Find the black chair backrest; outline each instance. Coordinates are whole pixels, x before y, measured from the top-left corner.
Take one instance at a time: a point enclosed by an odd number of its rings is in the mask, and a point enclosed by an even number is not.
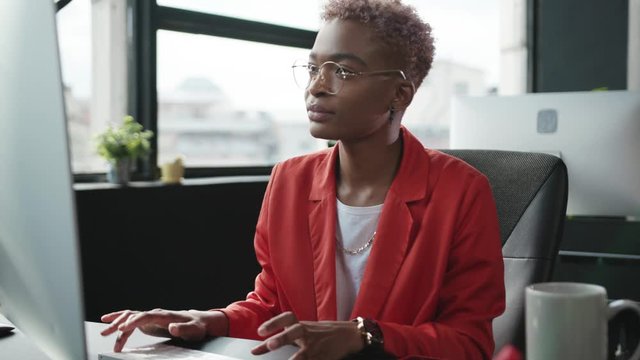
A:
[[[461,159],[486,175],[491,185],[496,203],[499,220],[505,269],[506,307],[505,313],[494,320],[493,327],[497,353],[504,345],[513,344],[524,352],[524,309],[525,287],[531,284],[550,280],[563,231],[568,191],[568,182],[566,166],[560,158],[547,154],[491,150],[443,150],[443,152]]]

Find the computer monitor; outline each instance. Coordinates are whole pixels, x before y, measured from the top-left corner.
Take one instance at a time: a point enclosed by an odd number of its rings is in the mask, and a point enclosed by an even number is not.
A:
[[[452,148],[512,150],[550,153],[560,156],[567,165],[569,178],[568,215],[607,217],[640,217],[640,92],[622,91],[541,93],[514,96],[462,97],[454,99],[452,106],[452,118],[450,141]]]
[[[84,320],[76,221],[60,66],[56,34],[54,2],[50,0],[1,0],[0,5],[0,103],[0,311],[43,350],[51,359],[86,359]]]

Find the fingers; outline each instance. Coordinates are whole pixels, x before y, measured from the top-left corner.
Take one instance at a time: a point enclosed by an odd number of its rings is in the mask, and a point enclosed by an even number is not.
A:
[[[291,312],[286,312],[281,314],[280,314],[265,322],[258,328],[258,335],[265,337],[286,327],[297,323],[298,321],[295,315]]]
[[[125,332],[122,332],[118,335],[115,343],[113,348],[114,352],[121,352],[126,342],[133,332],[133,330]]]
[[[102,315],[101,317],[101,321],[104,322],[111,322],[118,317],[127,310],[122,310],[120,311],[114,312]]]
[[[173,336],[192,341],[203,339],[206,335],[206,324],[202,322],[196,311],[169,311],[161,309],[156,309],[146,312],[140,312],[127,310],[119,311],[103,315],[100,319],[105,322],[111,322],[107,328],[101,331],[101,335],[106,336],[111,334],[119,330],[120,332],[116,340],[114,347],[114,352],[120,352],[123,348],[126,342],[136,328],[140,328],[146,334],[157,336]]]
[[[296,340],[304,338],[306,330],[304,325],[298,323],[294,325],[289,327],[284,331],[280,333],[273,336],[266,341],[267,348],[272,351],[285,345],[291,344],[295,344]]]
[[[265,322],[257,330],[259,336],[267,336],[284,328],[298,323],[296,316],[291,312],[286,312],[281,314],[280,314]],[[281,338],[272,337],[266,340],[259,345],[252,349],[252,353],[255,355],[263,354],[282,346],[281,341],[285,341]],[[283,333],[289,332],[289,329],[284,332]],[[294,331],[300,331],[299,329]]]
[[[183,323],[173,323],[169,324],[168,329],[170,335],[181,338],[188,341],[193,341],[202,340],[206,334],[206,330],[203,324],[202,324],[194,320],[189,322]]]
[[[299,340],[304,338],[306,333],[306,329],[304,325],[299,323],[297,323],[285,329],[286,330],[271,337],[253,349],[252,350],[253,355],[260,355],[265,353],[271,351],[275,350],[285,345],[294,344]]]
[[[101,332],[101,336],[106,336],[111,334],[115,332],[130,316],[137,314],[137,312],[128,310],[124,310],[104,315],[100,318],[104,322],[112,322],[109,326]]]
[[[133,330],[136,328],[147,326],[152,326],[167,329],[170,324],[176,322],[187,322],[191,320],[191,318],[179,312],[163,310],[161,308],[146,312],[141,312],[127,318],[118,328],[118,330],[125,332]]]
[[[255,347],[251,350],[251,353],[254,355],[261,355],[266,353],[270,351],[267,346],[265,341],[259,345]]]

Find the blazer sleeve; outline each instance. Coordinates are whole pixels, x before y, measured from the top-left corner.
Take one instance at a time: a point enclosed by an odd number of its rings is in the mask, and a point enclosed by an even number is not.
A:
[[[270,261],[268,238],[268,230],[269,208],[272,186],[277,180],[278,164],[272,170],[271,177],[266,190],[256,228],[254,243],[257,258],[262,270],[255,280],[254,290],[248,294],[246,300],[236,302],[223,309],[217,309],[226,315],[229,321],[228,336],[237,338],[262,339],[257,333],[257,328],[264,322],[281,312],[278,299],[276,284]]]
[[[484,176],[478,176],[471,183],[461,201],[460,212],[456,225],[448,263],[439,296],[437,316],[433,321],[411,325],[402,325],[390,322],[379,322],[384,338],[384,350],[400,358],[482,359],[491,359],[494,347],[492,332],[492,320],[503,312],[505,307],[504,269],[496,207],[489,184]]]

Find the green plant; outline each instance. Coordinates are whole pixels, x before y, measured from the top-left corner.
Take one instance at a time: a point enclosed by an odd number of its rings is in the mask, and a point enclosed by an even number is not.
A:
[[[143,130],[143,126],[134,120],[132,116],[128,115],[124,117],[122,125],[116,127],[110,126],[102,133],[96,136],[98,154],[110,162],[114,163],[126,158],[133,160],[148,155],[150,151],[150,144],[149,140],[153,137],[153,132],[149,130]]]

